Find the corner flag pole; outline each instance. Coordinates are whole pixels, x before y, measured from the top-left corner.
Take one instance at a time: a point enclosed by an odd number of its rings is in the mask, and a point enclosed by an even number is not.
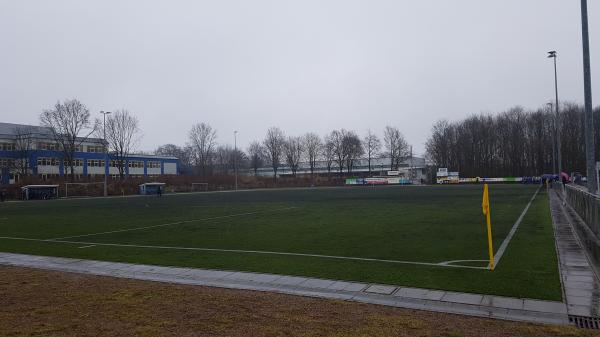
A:
[[[493,272],[494,268],[494,257],[492,237],[492,230],[491,223],[490,210],[489,195],[488,184],[484,184],[482,207],[483,213],[486,217],[487,231],[488,242],[489,262],[490,268]]]

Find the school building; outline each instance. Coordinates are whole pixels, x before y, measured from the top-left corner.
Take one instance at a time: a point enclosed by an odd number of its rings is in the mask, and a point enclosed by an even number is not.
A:
[[[70,174],[70,168],[64,159],[64,155],[53,138],[50,130],[45,127],[7,123],[0,123],[0,184],[9,184],[18,182],[24,171],[29,175],[36,175],[43,180]],[[117,163],[113,154],[105,154],[104,140],[100,138],[86,138],[77,148],[74,157],[74,172],[77,178],[109,175],[115,177],[119,175]],[[178,159],[174,157],[136,154],[131,154],[125,160],[124,170],[126,176],[139,177],[150,177],[162,175],[178,175]]]

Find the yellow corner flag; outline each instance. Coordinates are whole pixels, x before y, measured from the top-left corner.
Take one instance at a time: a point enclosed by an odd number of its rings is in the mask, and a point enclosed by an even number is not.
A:
[[[488,184],[484,184],[483,198],[482,203],[482,209],[483,213],[486,217],[487,229],[488,242],[489,258],[490,269],[494,271],[494,258],[492,238],[492,231],[490,213],[490,206],[489,197]]]

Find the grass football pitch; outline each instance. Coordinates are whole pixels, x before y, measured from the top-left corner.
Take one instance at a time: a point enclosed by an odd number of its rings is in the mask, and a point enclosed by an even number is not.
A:
[[[0,251],[149,264],[276,273],[500,295],[555,300],[562,300],[547,193],[541,188],[523,218],[494,271],[486,269],[488,256],[485,224],[481,206],[482,185],[465,186],[442,186],[356,187],[266,190],[185,194],[157,196],[16,202],[0,204]],[[496,255],[515,223],[538,190],[538,186],[512,185],[490,185],[494,248]]]

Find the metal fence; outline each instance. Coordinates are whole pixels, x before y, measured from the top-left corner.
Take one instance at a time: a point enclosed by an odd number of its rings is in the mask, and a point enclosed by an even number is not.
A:
[[[579,186],[570,184],[565,186],[564,191],[564,200],[571,206],[567,213],[577,213],[578,217],[574,214],[570,215],[573,227],[583,247],[587,252],[591,263],[599,276],[600,274],[600,198],[597,196],[588,192],[586,188]]]
[[[565,191],[566,201],[577,213],[587,225],[590,230],[598,237],[600,237],[600,197],[590,193],[584,188],[578,186],[566,185]]]

